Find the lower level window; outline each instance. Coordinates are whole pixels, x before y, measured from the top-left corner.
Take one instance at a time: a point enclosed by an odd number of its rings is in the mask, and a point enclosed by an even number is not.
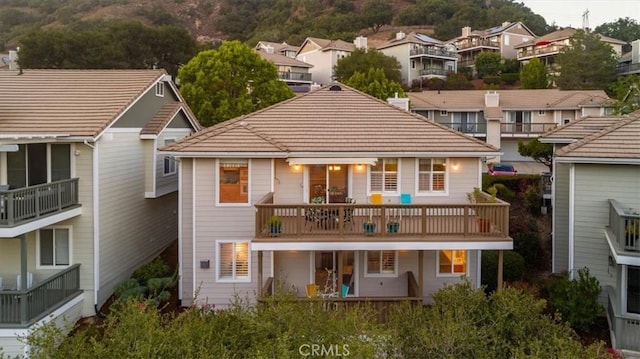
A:
[[[218,242],[218,280],[223,281],[242,282],[246,282],[250,281],[249,269],[250,267],[250,261],[249,242],[243,241],[239,241],[235,242]]]
[[[627,266],[627,312],[630,313],[640,314],[640,267],[636,266]]]
[[[393,276],[397,275],[397,253],[394,251],[388,251],[383,250],[379,251],[367,251],[367,262],[366,274],[369,276]]]
[[[438,274],[445,275],[449,274],[452,275],[462,275],[467,273],[467,252],[462,250],[440,250],[438,256]]]
[[[70,263],[70,232],[68,228],[49,228],[39,230],[38,239],[39,266],[68,266]]]

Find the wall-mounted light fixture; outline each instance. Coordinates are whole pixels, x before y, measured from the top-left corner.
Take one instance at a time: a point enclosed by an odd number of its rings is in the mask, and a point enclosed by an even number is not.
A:
[[[341,166],[339,165],[329,165],[328,167],[329,171],[337,171],[341,170]]]

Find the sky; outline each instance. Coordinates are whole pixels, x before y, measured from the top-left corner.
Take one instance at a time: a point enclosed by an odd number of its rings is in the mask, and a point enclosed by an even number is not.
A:
[[[546,22],[550,25],[554,23],[559,26],[564,27],[570,26],[576,28],[582,28],[582,17],[584,12],[588,9],[589,28],[594,29],[601,24],[614,22],[620,18],[628,17],[635,20],[636,22],[640,22],[640,0],[517,0],[514,2],[520,2],[537,14],[545,18]]]

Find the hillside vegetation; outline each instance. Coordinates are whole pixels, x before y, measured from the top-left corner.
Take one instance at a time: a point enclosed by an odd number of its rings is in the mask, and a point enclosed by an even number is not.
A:
[[[35,29],[70,26],[84,21],[134,19],[150,25],[179,25],[185,27],[193,37],[202,42],[208,42],[226,39],[235,39],[254,44],[259,40],[282,41],[298,45],[308,36],[349,40],[360,34],[376,36],[381,25],[405,26],[431,27],[436,37],[445,40],[458,36],[462,27],[469,26],[475,29],[483,29],[499,25],[505,21],[523,21],[535,34],[544,34],[550,30],[544,19],[520,3],[509,0],[278,0],[2,0],[0,4],[0,43],[6,48],[14,48],[20,45],[20,38]]]

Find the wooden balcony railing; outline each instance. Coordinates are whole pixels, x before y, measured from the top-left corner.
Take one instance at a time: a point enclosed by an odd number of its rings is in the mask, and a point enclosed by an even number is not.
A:
[[[627,317],[623,317],[617,303],[619,303],[616,296],[616,291],[611,286],[607,286],[606,289],[607,295],[607,313],[611,325],[610,329],[615,339],[617,348],[635,351],[640,351],[640,326],[637,319]]]
[[[621,248],[627,251],[640,252],[640,209],[625,207],[618,201],[611,199],[609,201],[610,206],[609,217],[609,225]]]
[[[26,290],[8,290],[0,291],[0,327],[26,327],[46,316],[58,307],[65,303],[80,293],[80,274],[79,270],[80,264],[76,264],[67,268]]]
[[[564,48],[564,45],[550,45],[552,46],[537,47],[531,48],[519,49],[517,54],[517,58],[521,58],[539,55],[546,55],[558,53]]]
[[[509,203],[499,201],[495,203],[449,204],[385,204],[381,205],[365,204],[278,204],[261,202],[254,205],[257,209],[255,220],[255,238],[284,237],[299,238],[321,236],[331,236],[341,238],[366,235],[374,237],[390,236],[420,238],[426,239],[430,236],[439,238],[454,237],[465,237],[472,238],[493,237],[508,238],[509,220]],[[269,222],[274,215],[279,219],[277,226]]]
[[[554,123],[501,123],[501,134],[541,134],[558,126]]]
[[[464,133],[479,134],[486,134],[487,130],[487,126],[486,122],[468,122],[464,123],[456,122],[451,123],[440,123],[450,128]]]
[[[455,44],[459,52],[466,49],[482,47],[487,47],[499,49],[500,47],[500,42],[494,41],[487,39],[474,39],[472,40],[466,39],[456,42]]]
[[[290,81],[312,82],[312,74],[309,73],[295,72],[280,71],[279,74],[279,78],[283,80]]]
[[[74,178],[12,190],[0,191],[0,227],[12,227],[38,218],[57,213],[69,208],[79,205],[78,194],[78,178]]]

